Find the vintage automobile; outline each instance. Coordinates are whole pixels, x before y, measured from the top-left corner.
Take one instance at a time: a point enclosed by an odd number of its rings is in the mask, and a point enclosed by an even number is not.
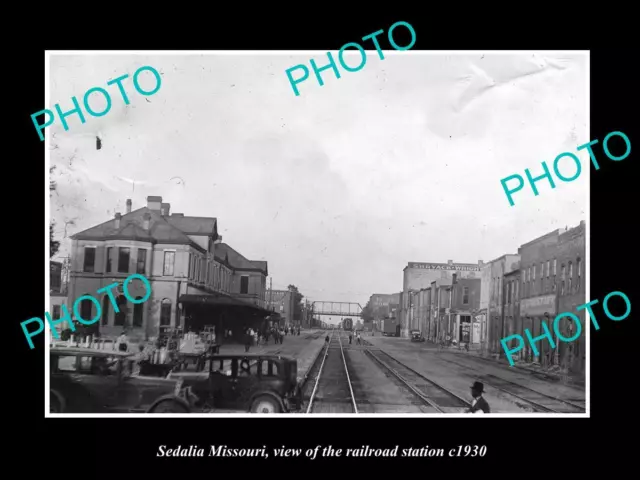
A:
[[[51,346],[50,351],[50,413],[190,413],[194,404],[197,400],[188,389],[183,388],[181,380],[132,375],[133,362],[131,353],[75,347]]]
[[[417,330],[413,330],[412,332],[411,330],[411,341],[414,342],[423,342],[426,340],[425,339],[421,332]]]
[[[216,354],[207,356],[204,367],[208,364],[208,371],[197,373],[178,373],[184,380],[184,385],[191,388],[191,390],[199,400],[195,405],[204,411],[215,410],[237,410],[255,413],[282,413],[300,410],[302,403],[302,392],[297,380],[297,360],[277,355],[262,355],[258,354],[240,355],[222,355]]]

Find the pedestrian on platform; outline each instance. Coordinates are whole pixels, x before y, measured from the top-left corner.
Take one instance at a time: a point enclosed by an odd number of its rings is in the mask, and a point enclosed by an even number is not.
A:
[[[361,345],[361,337],[359,331],[357,334],[357,344],[360,345]]]
[[[488,402],[481,396],[484,392],[483,387],[483,383],[475,381],[471,388],[471,392],[473,399],[471,408],[468,409],[466,413],[472,413],[477,414],[490,413],[490,408]]]
[[[351,346],[352,342],[352,335],[350,332],[349,337],[349,343]]]
[[[252,341],[252,337],[249,330],[245,334],[245,352],[249,352],[251,345]]]
[[[330,338],[328,334],[325,338],[325,342],[328,347],[329,341],[330,343]]]
[[[116,343],[118,344],[118,350],[122,352],[126,352],[128,349],[128,344],[127,346],[128,339],[126,334],[126,330],[123,330],[121,334],[118,338]]]

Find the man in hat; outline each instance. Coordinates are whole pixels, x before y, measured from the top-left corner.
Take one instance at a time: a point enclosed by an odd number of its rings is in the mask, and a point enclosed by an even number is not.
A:
[[[476,381],[471,387],[471,393],[473,398],[472,405],[470,409],[468,409],[466,413],[476,413],[481,414],[486,413],[490,413],[490,408],[488,402],[481,396],[484,392],[484,387],[483,383]]]

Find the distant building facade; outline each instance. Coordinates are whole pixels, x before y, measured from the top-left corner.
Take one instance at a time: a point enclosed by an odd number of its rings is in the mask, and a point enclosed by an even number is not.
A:
[[[480,278],[480,273],[484,263],[480,260],[477,264],[455,263],[451,260],[446,263],[435,263],[409,262],[407,266],[403,269],[403,289],[401,297],[399,317],[402,335],[407,337],[411,329],[419,329],[420,324],[416,309],[417,295],[420,290],[430,287],[432,283],[437,280],[451,279],[453,274],[457,274],[457,278]]]

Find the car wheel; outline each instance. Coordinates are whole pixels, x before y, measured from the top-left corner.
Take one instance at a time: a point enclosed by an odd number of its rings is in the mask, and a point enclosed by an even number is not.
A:
[[[61,413],[63,413],[63,409],[59,398],[52,392],[50,392],[50,413],[56,414]]]
[[[277,400],[272,397],[267,395],[263,395],[255,399],[252,404],[251,409],[251,413],[259,413],[266,414],[281,413],[281,408]]]
[[[189,413],[189,410],[185,406],[178,402],[174,400],[163,400],[154,407],[149,413]]]

